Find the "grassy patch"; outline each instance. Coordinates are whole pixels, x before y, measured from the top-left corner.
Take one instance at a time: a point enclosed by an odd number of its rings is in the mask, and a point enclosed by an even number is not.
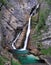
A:
[[[38,33],[41,29],[45,29],[45,22],[49,13],[50,10],[49,9],[45,9],[45,11],[41,11],[40,9],[39,19],[38,24],[36,26],[36,30]]]
[[[42,38],[42,37],[41,33],[37,34],[32,35],[32,37],[34,40],[38,40]]]
[[[51,0],[44,0],[48,3],[47,4],[51,6]]]
[[[8,60],[4,58],[5,57],[0,56],[0,65],[4,65],[4,63]]]
[[[6,61],[7,63],[8,59],[4,58],[6,57],[0,56],[0,65],[4,65]],[[11,65],[22,65],[16,60],[12,59],[13,60],[9,62],[11,62]]]
[[[11,64],[14,65],[21,65],[19,62],[13,59],[12,58]]]
[[[49,49],[41,49],[41,53],[45,55],[51,55],[51,47],[47,48]]]

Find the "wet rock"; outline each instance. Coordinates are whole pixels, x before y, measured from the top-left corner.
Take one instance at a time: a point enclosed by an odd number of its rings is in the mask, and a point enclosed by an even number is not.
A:
[[[29,43],[28,48],[30,53],[34,54],[35,55],[40,55],[41,54],[40,50],[33,45],[34,44]]]
[[[35,48],[33,48],[30,50],[30,54],[31,53],[35,55],[40,55],[41,54],[39,50]]]
[[[22,33],[21,34],[15,45],[17,49],[18,48],[21,48],[23,46],[24,42],[23,42],[25,38],[26,33],[27,29],[26,31],[27,27],[27,24],[23,29]]]

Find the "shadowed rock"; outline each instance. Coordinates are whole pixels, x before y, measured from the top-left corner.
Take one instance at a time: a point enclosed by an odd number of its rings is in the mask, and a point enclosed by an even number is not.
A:
[[[23,30],[19,38],[15,44],[16,48],[21,48],[23,46],[26,33],[27,25],[23,28]]]

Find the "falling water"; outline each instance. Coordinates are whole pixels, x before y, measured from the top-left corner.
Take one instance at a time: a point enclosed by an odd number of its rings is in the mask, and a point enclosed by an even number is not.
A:
[[[36,11],[39,7],[39,4],[36,6],[35,7],[31,14],[29,18],[28,27],[26,37],[24,44],[24,46],[21,50],[20,48],[20,51],[26,50],[27,45],[28,41],[28,38],[30,34],[30,29],[31,17],[33,14],[34,13],[36,13],[35,9]]]
[[[31,17],[33,14],[34,13],[35,14],[36,13],[35,9],[36,11],[39,7],[39,4],[35,6],[34,10],[32,10],[32,12],[29,18],[28,27],[25,40],[24,45],[25,46],[21,49],[19,49],[19,51],[23,51],[26,50],[27,45],[28,41],[28,38],[30,34],[30,29]],[[16,48],[14,45],[14,44],[19,37],[20,35],[20,33],[19,33],[16,38],[13,42],[12,45],[13,49],[17,49]]]
[[[15,45],[14,45],[17,39],[19,38],[20,34],[21,33],[19,33],[16,38],[13,42],[12,45],[13,49],[16,49]]]
[[[29,19],[27,32],[26,37],[24,44],[24,46],[21,50],[20,48],[21,52],[22,50],[26,50],[28,39],[28,38],[30,34],[30,25],[31,21],[31,17],[30,15]],[[17,49],[16,48],[14,44],[20,35],[20,33],[19,33],[14,41],[13,41],[12,45],[13,49]]]
[[[26,50],[27,45],[28,41],[28,38],[30,34],[30,28],[31,18],[32,14],[29,18],[28,27],[26,37],[24,44],[24,46],[21,50],[20,48],[20,51],[25,50]]]

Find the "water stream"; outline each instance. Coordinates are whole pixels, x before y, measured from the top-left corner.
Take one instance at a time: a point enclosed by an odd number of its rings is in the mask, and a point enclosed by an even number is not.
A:
[[[39,3],[38,5],[36,5],[32,11],[32,13],[30,15],[28,25],[26,36],[23,48],[21,49],[19,49],[19,51],[23,51],[26,50],[27,45],[29,36],[30,34],[30,30],[31,18],[34,12],[35,15],[36,13],[36,9],[37,11],[39,7]],[[14,44],[19,37],[20,35],[20,33],[19,33],[16,38],[13,42],[12,45],[13,49],[17,49],[16,48]]]
[[[15,45],[14,45],[18,38],[19,38],[20,34],[20,33],[15,37],[17,38],[13,41],[12,45],[13,49],[16,49]]]

